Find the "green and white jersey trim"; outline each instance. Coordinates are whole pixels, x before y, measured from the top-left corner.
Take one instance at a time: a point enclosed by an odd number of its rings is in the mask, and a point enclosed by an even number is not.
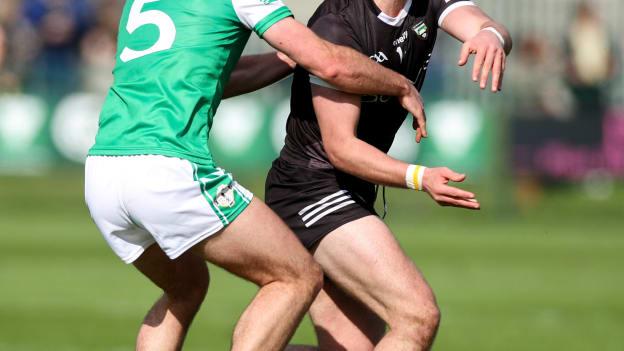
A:
[[[235,12],[241,23],[247,28],[254,31],[261,37],[267,29],[280,20],[293,15],[291,12],[281,0],[231,0]]]

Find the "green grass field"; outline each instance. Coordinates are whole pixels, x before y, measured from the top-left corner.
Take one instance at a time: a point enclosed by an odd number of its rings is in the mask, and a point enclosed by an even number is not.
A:
[[[424,272],[437,294],[444,318],[436,346],[437,350],[579,350],[624,351],[624,189],[620,186],[612,200],[597,202],[586,199],[583,194],[570,187],[547,192],[537,206],[520,210],[494,210],[504,202],[491,193],[484,197],[484,211],[474,213],[436,207],[421,194],[393,191],[389,193],[391,213],[387,221],[409,254]],[[83,202],[81,172],[55,172],[45,177],[1,177],[0,183],[0,350],[20,351],[33,350],[132,350],[136,331],[143,315],[159,293],[146,279],[114,257],[91,222]],[[190,332],[185,350],[227,350],[233,324],[255,291],[254,287],[211,266],[212,282],[207,299]],[[309,343],[315,340],[307,320],[295,335],[294,342]]]

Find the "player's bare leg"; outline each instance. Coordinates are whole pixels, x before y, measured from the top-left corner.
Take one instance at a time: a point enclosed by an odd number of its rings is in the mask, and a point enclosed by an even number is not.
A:
[[[345,293],[330,281],[326,280],[324,287],[310,309],[310,315],[315,327],[319,345],[319,349],[324,351],[355,350],[362,351],[373,350],[375,346],[384,336],[386,329],[386,323],[372,311],[361,303]]]
[[[222,267],[227,270],[260,286],[260,290],[242,315],[234,331],[232,349],[254,351],[283,349],[322,286],[322,273],[320,268],[286,225],[262,202],[254,199],[246,210],[220,234],[204,241],[195,247],[195,252],[199,252],[209,261]]]
[[[136,350],[180,350],[187,331],[204,298],[208,285],[209,277],[205,259],[261,286],[260,290],[239,321],[234,332],[231,350],[282,350],[322,285],[322,274],[320,268],[287,227],[260,201],[254,199],[247,209],[221,233],[205,240],[176,260],[171,261],[158,246],[153,245],[135,262],[135,266],[165,292],[155,304],[146,317],[140,330]]]
[[[386,328],[386,323],[373,312],[337,287],[331,281],[326,280],[323,288],[313,303],[310,309],[310,315],[317,335],[318,347],[310,346],[291,345],[285,350],[290,351],[342,351],[347,350],[372,351],[377,343],[383,338]]]
[[[375,350],[427,350],[431,347],[439,325],[440,315],[433,293],[422,275],[413,263],[404,253],[388,228],[378,217],[369,216],[347,224],[327,235],[320,243],[314,255],[323,268],[325,273],[336,285],[368,307],[388,323],[390,330],[377,345]]]
[[[209,276],[206,262],[198,255],[188,252],[172,262],[157,245],[151,245],[133,265],[164,291],[163,295],[153,306],[145,318],[139,332],[136,349],[153,351],[166,350],[180,350],[188,329],[204,298],[209,284]]]

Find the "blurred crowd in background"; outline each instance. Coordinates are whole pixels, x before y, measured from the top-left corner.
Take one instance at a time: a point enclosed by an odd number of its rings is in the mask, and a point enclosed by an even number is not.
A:
[[[560,42],[552,43],[539,33],[520,34],[517,38],[514,66],[514,73],[507,81],[514,85],[514,99],[527,118],[541,118],[548,117],[556,119],[574,118],[576,114],[580,118],[590,118],[594,114],[602,115],[611,101],[611,89],[616,82],[620,68],[618,47],[614,33],[610,32],[608,25],[588,2],[580,2],[571,14],[568,28],[562,33]]]
[[[48,101],[55,102],[67,94],[82,90],[99,92],[106,91],[111,81],[111,72],[114,62],[118,21],[124,2],[117,0],[1,0],[0,5],[0,92],[26,92],[44,97]]]
[[[455,146],[467,150],[461,157],[470,159],[469,153],[503,152],[509,168],[519,174],[534,174],[552,179],[578,180],[595,171],[605,172],[616,177],[624,177],[624,114],[620,109],[624,104],[624,79],[622,73],[623,38],[615,34],[624,31],[624,26],[618,19],[624,8],[621,0],[576,1],[572,0],[520,1],[481,0],[476,2],[510,28],[515,40],[515,50],[509,62],[505,82],[505,93],[500,97],[486,97],[469,81],[467,72],[456,68],[458,45],[453,39],[441,36],[425,88],[425,96],[435,100],[470,101],[484,120],[480,125],[503,124],[504,151],[500,151],[500,138],[491,140],[487,145],[474,148],[465,143]],[[26,152],[26,146],[11,140],[17,134],[29,135],[17,114],[34,115],[31,108],[16,104],[41,106],[41,131],[32,131],[32,142],[41,146],[46,137],[38,135],[49,130],[54,134],[54,115],[80,114],[91,113],[90,122],[73,123],[74,133],[65,120],[59,136],[47,138],[80,150],[67,151],[55,141],[58,159],[80,161],[92,140],[83,136],[80,142],[71,141],[82,134],[79,128],[87,128],[90,136],[94,133],[98,106],[112,80],[119,17],[123,6],[123,0],[0,0],[0,170],[16,170],[13,166]],[[273,90],[271,95],[256,96],[253,103],[242,101],[239,106],[255,106],[267,113],[263,118],[276,113],[274,106],[287,99],[287,88]],[[461,139],[460,135],[471,128],[459,115],[456,120],[448,118],[441,134],[448,133],[447,145]],[[320,1],[299,2],[286,0],[303,21]],[[251,128],[251,120],[233,116],[230,120],[238,123],[223,128]],[[251,52],[267,49],[256,40],[250,43]],[[453,135],[447,126],[455,121],[460,123]],[[61,109],[65,99],[80,96]],[[242,111],[230,106],[231,115]],[[449,115],[449,108],[441,108],[445,115]],[[33,159],[40,163],[44,156]]]

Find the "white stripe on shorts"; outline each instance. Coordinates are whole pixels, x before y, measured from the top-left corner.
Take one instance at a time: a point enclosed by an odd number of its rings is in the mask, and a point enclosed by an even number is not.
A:
[[[311,226],[319,220],[326,216],[327,215],[338,210],[351,204],[355,204],[355,201],[351,200],[344,202],[337,205],[323,212],[305,224],[306,228]]]
[[[322,204],[334,198],[343,194],[347,193],[347,191],[345,190],[341,190],[324,198],[319,201],[308,206],[304,208],[297,214],[302,215],[303,215],[308,211],[314,207]]]
[[[302,217],[303,221],[306,221],[313,216],[319,212],[332,205],[343,202],[352,198],[348,195],[344,196],[342,196],[334,200],[328,202],[318,207],[304,216]]]

